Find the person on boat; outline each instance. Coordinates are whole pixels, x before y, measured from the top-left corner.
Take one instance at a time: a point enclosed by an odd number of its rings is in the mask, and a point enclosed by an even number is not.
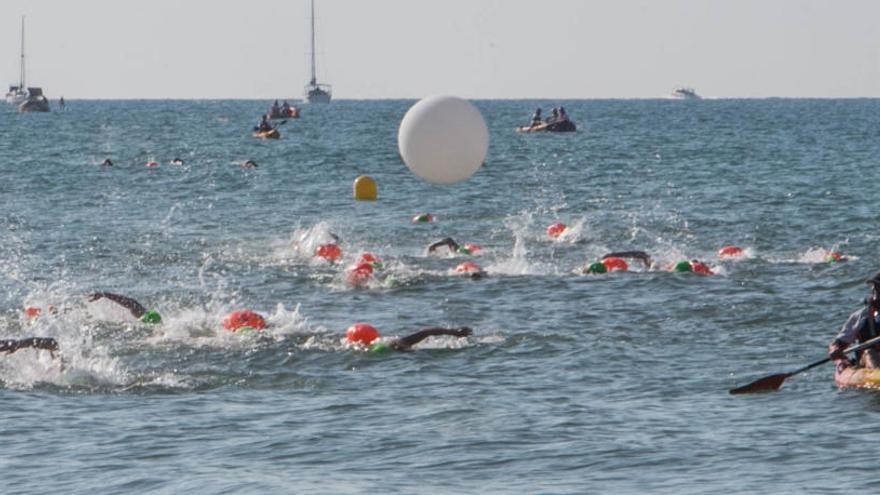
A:
[[[272,105],[270,109],[270,114],[273,118],[274,117],[278,116],[281,112],[278,100],[275,100]]]
[[[870,285],[870,295],[866,297],[864,307],[852,313],[842,327],[829,346],[829,356],[835,363],[839,370],[852,366],[860,366],[868,368],[880,368],[880,350],[874,347],[860,351],[851,361],[843,351],[851,345],[861,343],[880,335],[880,315],[878,311],[880,307],[880,271],[864,282]]]
[[[565,107],[560,106],[559,108],[558,117],[559,122],[567,121],[570,119],[569,118],[564,108]]]
[[[21,349],[29,348],[45,350],[49,351],[53,359],[55,358],[54,352],[59,350],[58,344],[56,340],[52,338],[38,337],[30,337],[22,339],[6,339],[0,340],[0,352],[11,354]]]
[[[425,339],[432,336],[440,336],[444,335],[463,338],[472,335],[472,329],[466,326],[454,328],[441,328],[435,327],[423,329],[398,339],[394,339],[386,343],[373,342],[380,338],[380,334],[375,328],[368,324],[364,323],[356,323],[350,327],[346,332],[346,339],[351,342],[358,343],[368,346],[369,352],[381,352],[393,350],[398,351],[408,350]]]
[[[284,116],[288,116],[292,115],[292,110],[290,104],[285,100],[282,105],[281,108],[282,113]]]
[[[557,122],[559,115],[558,109],[555,106],[551,111],[551,116],[546,119],[546,123],[551,124]]]
[[[261,120],[254,130],[258,132],[267,132],[272,130],[273,128],[269,120],[269,114],[265,114],[261,116]]]
[[[159,324],[162,320],[160,314],[155,310],[148,310],[137,301],[132,298],[120,295],[102,291],[89,294],[88,301],[94,301],[105,298],[114,302],[128,309],[134,317],[145,323],[154,324]]]
[[[530,126],[534,127],[535,126],[541,125],[543,122],[541,115],[542,110],[539,106],[538,108],[536,108],[533,115],[531,119]]]

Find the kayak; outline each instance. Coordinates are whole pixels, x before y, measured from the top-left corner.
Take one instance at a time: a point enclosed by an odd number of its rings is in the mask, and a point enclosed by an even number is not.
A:
[[[852,387],[861,388],[880,389],[880,368],[871,368],[857,367],[853,366],[839,370],[835,370],[834,377],[835,383],[840,387]]]
[[[541,132],[572,132],[576,131],[576,125],[568,119],[564,121],[551,123],[542,123],[537,125],[517,127],[516,132],[522,133]]]
[[[272,129],[267,131],[254,131],[253,136],[257,138],[272,139],[276,139],[280,138],[280,132],[276,129]]]

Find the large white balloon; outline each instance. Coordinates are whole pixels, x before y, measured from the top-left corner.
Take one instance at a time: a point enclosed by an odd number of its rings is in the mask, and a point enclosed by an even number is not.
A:
[[[488,149],[489,138],[487,126],[479,110],[466,100],[452,96],[433,96],[421,100],[409,109],[401,122],[398,134],[399,152],[404,162],[411,171],[426,181],[436,184],[453,184],[467,179],[479,169],[485,159]]]

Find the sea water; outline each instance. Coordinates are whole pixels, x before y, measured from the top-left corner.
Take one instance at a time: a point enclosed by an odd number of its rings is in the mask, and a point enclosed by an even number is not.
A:
[[[424,183],[406,169],[397,154],[396,127],[412,101],[341,101],[302,108],[302,117],[280,126],[281,140],[254,140],[250,132],[267,101],[69,101],[65,112],[20,115],[4,105],[0,113],[0,338],[54,337],[61,347],[60,359],[30,349],[0,356],[0,456],[4,493],[870,493],[880,491],[880,479],[869,465],[879,440],[880,394],[835,388],[830,364],[790,378],[777,393],[732,397],[727,390],[765,375],[797,368],[826,356],[826,345],[866,294],[865,278],[880,269],[877,193],[880,176],[880,100],[476,101],[490,128],[490,150],[484,166],[470,180],[448,187]],[[472,338],[431,338],[408,352],[372,354],[345,342],[344,331],[353,322],[370,322],[388,340],[428,326],[470,326]],[[516,134],[535,107],[564,106],[579,130],[569,134]],[[632,259],[630,271],[584,276],[580,267],[618,250],[644,250],[654,258],[651,270]],[[146,326],[113,302],[86,298],[94,290],[124,294],[163,314],[162,325]],[[348,285],[344,270],[365,250],[379,255],[385,264],[364,287]],[[223,330],[222,316],[241,307],[260,312],[270,327],[241,335]],[[446,236],[483,246],[476,256],[426,251],[427,245]],[[352,200],[352,181],[363,173],[377,180],[380,199],[371,203]],[[715,276],[668,272],[667,266],[694,257],[711,265]],[[344,254],[335,264],[313,257],[315,247],[336,237]],[[473,259],[490,274],[479,281],[457,275],[453,267]],[[739,259],[719,259],[717,250],[730,243],[746,249]],[[549,238],[544,229],[557,221],[570,227],[560,238]],[[848,262],[826,263],[830,250],[843,252]],[[41,317],[26,319],[24,306],[44,308]],[[411,223],[420,212],[435,215],[432,223]]]

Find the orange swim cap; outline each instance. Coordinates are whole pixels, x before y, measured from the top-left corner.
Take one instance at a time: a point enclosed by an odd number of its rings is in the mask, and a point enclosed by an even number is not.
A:
[[[346,330],[346,339],[350,342],[357,342],[368,345],[373,341],[380,337],[379,332],[372,326],[366,323],[355,323]]]
[[[562,223],[555,223],[547,227],[546,231],[547,235],[554,238],[559,237],[563,233],[566,228],[566,225]]]
[[[329,243],[320,245],[316,249],[315,256],[320,257],[326,259],[330,261],[334,261],[341,256],[342,252],[340,247],[334,243]]]

